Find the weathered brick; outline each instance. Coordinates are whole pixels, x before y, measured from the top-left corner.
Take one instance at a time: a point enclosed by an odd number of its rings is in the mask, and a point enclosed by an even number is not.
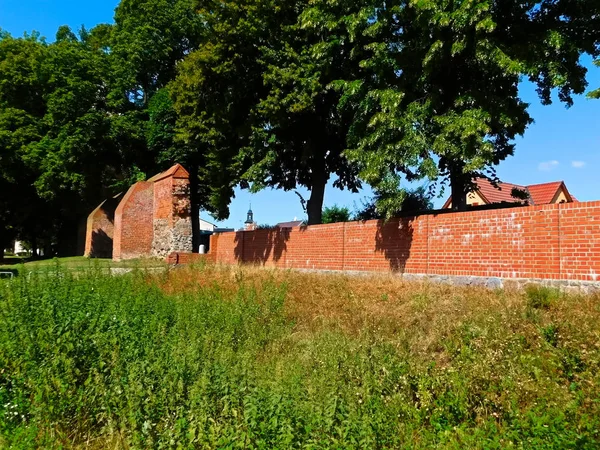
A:
[[[209,259],[228,264],[246,263],[288,268],[331,270],[370,271],[395,271],[404,273],[449,276],[471,276],[496,278],[600,281],[600,202],[537,206],[496,210],[424,215],[419,217],[396,219],[385,222],[377,220],[305,227],[288,230],[262,230],[224,233],[211,236]]]

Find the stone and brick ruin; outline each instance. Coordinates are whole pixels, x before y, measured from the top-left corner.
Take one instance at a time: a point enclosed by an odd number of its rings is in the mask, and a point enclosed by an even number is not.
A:
[[[146,257],[157,257],[164,258],[172,252],[192,252],[192,229],[189,174],[181,165],[177,164],[166,171],[156,175],[148,180],[135,183],[124,195],[119,194],[113,198],[106,200],[89,215],[87,222],[85,256],[118,260]]]
[[[126,193],[104,201],[88,216],[85,255],[92,257],[111,257],[116,260],[143,257],[160,257],[173,264],[184,264],[200,259],[221,264],[252,264],[290,269],[365,272],[372,271],[400,273],[407,277],[425,276],[444,281],[452,280],[472,285],[477,280],[494,287],[500,286],[507,280],[520,283],[540,281],[600,291],[600,202],[567,203],[480,210],[466,212],[436,211],[413,217],[405,217],[382,221],[375,220],[295,227],[284,227],[217,233],[210,235],[210,251],[206,254],[193,253],[189,173],[181,166],[177,165],[147,180],[136,183]],[[254,224],[253,217],[249,211],[248,222]]]

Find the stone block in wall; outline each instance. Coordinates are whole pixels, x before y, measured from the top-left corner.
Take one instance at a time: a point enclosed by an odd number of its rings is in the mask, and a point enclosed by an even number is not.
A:
[[[154,191],[153,234],[152,252],[153,256],[164,258],[174,252],[193,252],[189,174],[181,165],[177,164],[166,171],[153,177],[149,181],[153,183]]]

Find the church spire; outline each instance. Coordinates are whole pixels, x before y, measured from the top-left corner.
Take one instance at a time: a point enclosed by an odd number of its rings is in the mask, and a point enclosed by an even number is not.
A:
[[[251,202],[249,208],[249,209],[247,213],[247,219],[245,223],[248,224],[252,224],[254,223],[253,212],[251,208]]]

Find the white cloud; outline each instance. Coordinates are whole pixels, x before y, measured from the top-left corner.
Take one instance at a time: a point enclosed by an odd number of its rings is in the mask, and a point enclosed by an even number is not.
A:
[[[572,163],[571,163],[573,168],[583,168],[586,164],[586,162],[584,161],[572,161]]]
[[[550,160],[552,161],[540,162],[538,166],[538,170],[543,171],[548,171],[552,170],[558,166],[559,162],[556,160]]]

